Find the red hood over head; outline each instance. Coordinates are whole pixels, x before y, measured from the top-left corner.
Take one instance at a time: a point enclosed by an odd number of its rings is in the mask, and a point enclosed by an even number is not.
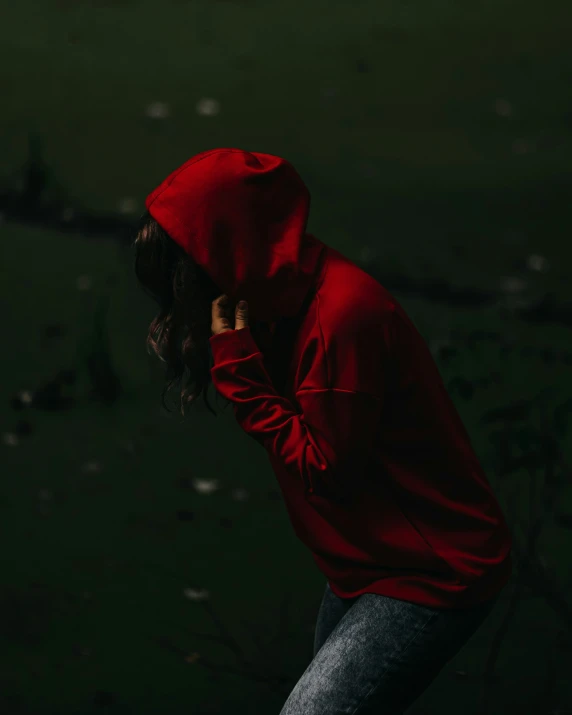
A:
[[[252,320],[273,322],[282,317],[292,317],[298,313],[309,290],[314,286],[320,257],[326,245],[305,231],[311,202],[309,191],[292,165],[282,158],[268,154],[229,148],[220,148],[203,152],[191,158],[167,177],[146,199],[146,208],[177,244],[183,248],[232,301],[247,299]]]

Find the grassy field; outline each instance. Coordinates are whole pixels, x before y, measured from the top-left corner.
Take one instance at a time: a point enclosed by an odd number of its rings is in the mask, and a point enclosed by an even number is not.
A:
[[[518,319],[513,310],[551,292],[560,306],[570,305],[570,170],[572,163],[572,57],[568,3],[487,3],[293,2],[268,6],[255,2],[46,2],[41,5],[24,0],[4,8],[0,30],[1,134],[0,177],[12,186],[25,159],[29,131],[42,135],[46,160],[73,206],[138,215],[146,195],[169,172],[195,152],[221,145],[285,155],[298,169],[313,194],[309,231],[380,276],[405,275],[415,282],[428,278],[499,294],[496,302],[475,308],[394,289],[435,352],[446,384],[461,376],[474,383],[496,371],[500,382],[476,389],[472,400],[451,392],[521,544],[528,503],[526,472],[496,479],[489,435],[479,420],[485,410],[547,391],[547,409],[571,394],[570,364],[558,358],[549,363],[537,354],[545,345],[559,355],[572,348],[567,320],[535,324]],[[107,707],[116,713],[278,712],[287,695],[235,674],[217,675],[185,653],[230,666],[236,659],[225,646],[191,636],[192,631],[220,633],[211,613],[216,613],[264,674],[269,667],[295,681],[311,658],[312,628],[325,583],[302,544],[295,538],[264,453],[236,427],[230,408],[216,419],[198,404],[185,422],[160,410],[161,369],[145,355],[144,338],[154,308],[135,286],[129,250],[111,242],[6,222],[1,225],[0,268],[4,342],[0,357],[1,433],[14,434],[20,420],[28,420],[30,434],[2,443],[3,572],[0,593],[0,703],[8,713],[82,715]],[[552,649],[563,624],[543,599],[525,594],[502,647],[495,703],[490,713],[537,713],[572,707],[566,676],[570,656]],[[510,595],[510,587],[492,617],[414,707],[415,713],[477,712],[478,674]],[[124,392],[111,409],[90,400],[87,361],[94,344],[94,312],[104,300],[109,353]],[[74,368],[78,379],[65,389],[76,404],[62,411],[14,410],[10,401],[19,390],[34,390],[61,370]],[[538,544],[543,560],[557,576],[565,596],[570,584],[571,531],[549,521]],[[436,351],[457,332],[485,330],[511,336],[517,348],[506,356],[497,343],[482,341],[445,362]],[[276,631],[282,596],[293,594],[286,633],[263,656],[254,637]],[[189,479],[217,480],[219,488],[209,495],[192,488]],[[558,508],[572,512],[572,489],[562,489]],[[189,599],[188,588],[209,590],[207,603]],[[49,325],[61,325],[61,337],[45,337]],[[548,675],[555,676],[551,694],[544,692]]]

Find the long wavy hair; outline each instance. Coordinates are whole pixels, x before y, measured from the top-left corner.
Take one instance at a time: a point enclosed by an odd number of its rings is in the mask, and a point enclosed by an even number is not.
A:
[[[209,340],[211,333],[211,304],[222,292],[210,278],[170,236],[147,210],[140,219],[133,244],[135,273],[140,286],[158,305],[159,311],[150,324],[146,340],[147,352],[158,356],[165,366],[165,383],[161,396],[163,406],[171,413],[166,401],[167,394],[175,384],[180,386],[180,411],[184,418],[186,406],[193,404],[202,392],[205,404],[211,413],[217,416],[209,403],[207,392],[212,381],[210,373],[211,359]]]

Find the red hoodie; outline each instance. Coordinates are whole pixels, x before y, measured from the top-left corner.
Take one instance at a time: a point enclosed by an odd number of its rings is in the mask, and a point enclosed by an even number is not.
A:
[[[167,177],[145,200],[150,213],[232,301],[248,300],[250,321],[267,321],[276,325],[271,349],[262,354],[251,327],[224,332],[209,339],[214,363],[210,374],[216,390],[232,403],[239,426],[266,450],[297,537],[305,544],[336,595],[345,599],[371,592],[436,608],[451,609],[476,605],[496,595],[512,574],[511,537],[504,516],[423,338],[396,299],[381,284],[340,253],[306,232],[311,195],[290,163],[273,155],[229,148],[200,152]]]

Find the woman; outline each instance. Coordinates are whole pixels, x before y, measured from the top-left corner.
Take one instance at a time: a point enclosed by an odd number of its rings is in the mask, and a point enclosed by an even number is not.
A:
[[[169,176],[146,198],[147,213],[135,241],[138,279],[159,302],[160,313],[150,326],[148,343],[167,364],[171,385],[187,368],[195,389],[182,389],[182,410],[213,382],[217,392],[232,404],[239,426],[266,450],[297,537],[308,547],[326,582],[315,633],[314,657],[283,706],[282,715],[404,713],[482,624],[511,574],[511,537],[505,519],[424,341],[396,299],[366,272],[306,231],[310,196],[292,165],[277,156],[234,149],[214,149],[191,158]]]

